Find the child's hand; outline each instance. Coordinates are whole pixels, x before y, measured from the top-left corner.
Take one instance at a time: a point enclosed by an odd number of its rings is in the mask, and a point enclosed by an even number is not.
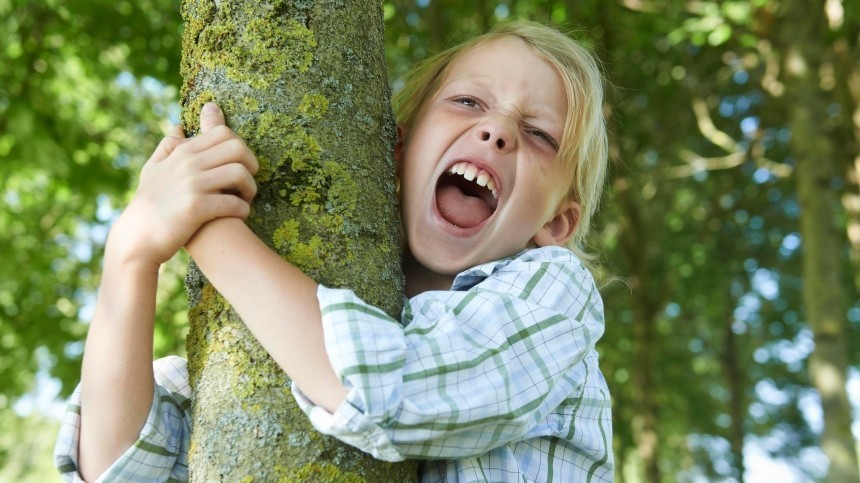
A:
[[[131,202],[118,221],[111,234],[119,245],[123,257],[157,266],[171,258],[191,237],[201,225],[216,218],[233,217],[244,219],[249,215],[251,202],[256,193],[256,185],[252,177],[258,168],[258,162],[243,140],[225,125],[223,113],[214,103],[207,103],[201,111],[201,135],[186,140],[181,127],[177,126],[163,139],[142,169],[138,189]]]

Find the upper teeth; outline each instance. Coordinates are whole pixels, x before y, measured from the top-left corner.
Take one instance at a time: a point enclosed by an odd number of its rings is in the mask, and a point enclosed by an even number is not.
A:
[[[487,171],[465,162],[461,162],[454,165],[449,169],[449,173],[454,174],[461,175],[466,179],[470,181],[475,181],[480,186],[488,188],[492,194],[494,198],[497,198],[496,188],[495,184],[490,175]]]

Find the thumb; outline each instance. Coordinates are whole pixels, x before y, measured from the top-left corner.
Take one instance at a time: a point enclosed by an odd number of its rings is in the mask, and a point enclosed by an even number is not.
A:
[[[201,108],[200,128],[200,132],[204,133],[213,128],[225,124],[225,118],[223,113],[216,103],[212,102],[208,102]]]

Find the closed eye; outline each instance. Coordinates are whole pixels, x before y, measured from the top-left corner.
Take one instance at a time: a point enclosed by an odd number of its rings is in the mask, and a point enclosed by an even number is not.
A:
[[[533,136],[548,144],[557,152],[559,148],[559,143],[550,135],[544,131],[534,128],[527,128],[527,132]]]

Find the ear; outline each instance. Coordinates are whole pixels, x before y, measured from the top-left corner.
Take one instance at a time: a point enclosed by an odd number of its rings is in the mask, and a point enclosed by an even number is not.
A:
[[[579,204],[571,200],[563,200],[559,206],[554,217],[549,220],[538,232],[533,238],[534,244],[540,247],[551,246],[563,246],[568,242],[575,232],[580,218],[580,208]]]

